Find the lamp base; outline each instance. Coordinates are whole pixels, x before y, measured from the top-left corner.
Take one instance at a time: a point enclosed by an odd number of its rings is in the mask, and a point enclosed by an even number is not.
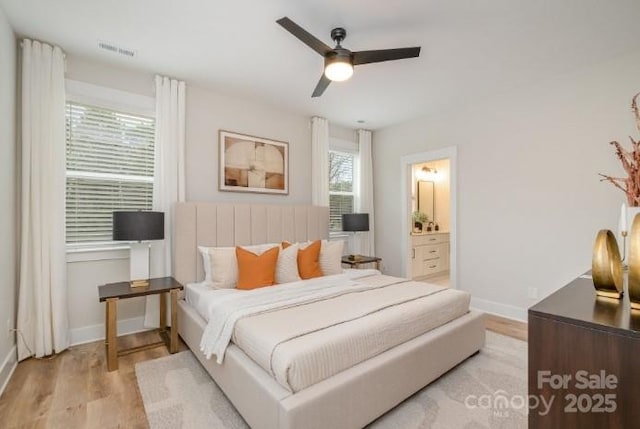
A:
[[[149,242],[142,243],[131,243],[130,248],[130,287],[144,287],[149,285],[148,278],[149,280]]]
[[[149,280],[145,279],[140,279],[142,280],[134,280],[130,281],[130,287],[133,288],[144,287],[148,287],[149,285]]]

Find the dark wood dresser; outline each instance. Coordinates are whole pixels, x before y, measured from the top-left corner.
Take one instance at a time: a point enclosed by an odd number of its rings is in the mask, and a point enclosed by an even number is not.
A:
[[[640,428],[640,311],[631,310],[626,293],[623,300],[596,297],[591,278],[581,278],[576,279],[529,309],[528,314],[528,355],[529,425],[529,429],[544,428]],[[546,413],[544,404],[553,400]]]

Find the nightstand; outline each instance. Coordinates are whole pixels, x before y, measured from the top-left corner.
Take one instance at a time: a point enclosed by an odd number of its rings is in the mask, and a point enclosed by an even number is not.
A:
[[[342,264],[349,265],[350,267],[358,269],[363,264],[367,264],[374,263],[377,270],[380,270],[380,264],[382,259],[378,257],[374,257],[368,256],[358,255],[359,259],[351,259],[349,255],[344,255],[341,260]]]
[[[144,287],[131,287],[128,281],[103,285],[98,287],[99,297],[99,302],[106,302],[106,333],[107,365],[110,372],[118,369],[118,357],[164,345],[166,345],[170,353],[176,353],[178,349],[178,326],[177,308],[178,292],[184,288],[178,281],[171,277],[149,279],[149,285]],[[159,332],[164,340],[128,349],[118,350],[117,343],[117,304],[119,300],[156,294],[160,295],[160,323]],[[171,309],[171,328],[167,334],[166,317],[166,299],[168,293],[170,295]]]

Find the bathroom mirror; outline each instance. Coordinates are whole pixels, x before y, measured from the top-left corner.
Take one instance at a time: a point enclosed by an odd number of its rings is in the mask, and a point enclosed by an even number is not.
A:
[[[428,217],[429,221],[434,221],[435,215],[435,191],[434,182],[430,181],[423,181],[419,180],[417,183],[417,210],[423,213]]]

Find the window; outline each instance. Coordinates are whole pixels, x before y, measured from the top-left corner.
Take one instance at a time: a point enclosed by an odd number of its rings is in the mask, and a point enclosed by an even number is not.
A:
[[[330,231],[337,232],[342,230],[342,223],[341,218],[342,214],[353,213],[355,196],[354,189],[355,154],[346,152],[334,151],[329,151],[329,188],[330,210]]]
[[[144,116],[76,102],[66,102],[66,147],[67,151],[66,184],[66,244],[98,243],[112,241],[112,210],[148,210],[152,208],[154,161],[154,119]]]

